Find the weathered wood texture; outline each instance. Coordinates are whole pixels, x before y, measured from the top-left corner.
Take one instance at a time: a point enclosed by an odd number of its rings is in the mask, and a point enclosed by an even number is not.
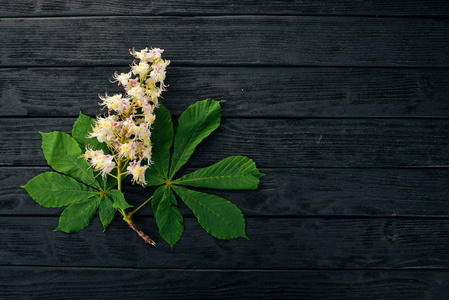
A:
[[[110,15],[224,15],[228,14],[237,15],[247,14],[302,15],[360,15],[377,16],[381,15],[394,16],[448,16],[449,7],[448,2],[443,0],[421,1],[415,1],[411,4],[408,0],[392,1],[384,0],[372,2],[368,1],[336,1],[328,0],[312,1],[296,0],[292,1],[284,0],[271,1],[205,0],[190,2],[179,0],[164,1],[160,0],[148,2],[144,0],[131,0],[124,3],[116,0],[108,1],[62,1],[50,0],[42,1],[6,0],[6,4],[0,8],[0,17],[33,16]]]
[[[135,220],[141,229],[158,243],[158,248],[150,247],[121,220],[117,218],[106,232],[102,234],[102,225],[97,217],[88,228],[77,233],[69,234],[52,231],[58,224],[58,217],[0,217],[0,232],[2,239],[0,246],[0,265],[69,266],[170,268],[217,268],[222,269],[237,268],[260,269],[383,269],[426,268],[445,269],[449,268],[449,219],[428,219],[361,218],[246,218],[246,231],[249,239],[218,240],[205,232],[194,218],[184,219],[185,233],[173,249],[159,237],[154,219],[149,217],[136,217]]]
[[[416,270],[402,271],[296,271],[208,270],[161,270],[119,269],[59,268],[1,267],[0,272],[0,292],[5,300],[28,299],[115,299],[132,298],[171,299],[331,299],[421,299],[444,300],[448,292],[449,272],[432,272]]]
[[[449,299],[449,203],[447,199],[449,184],[449,1],[345,1],[235,1],[201,0],[192,4],[179,1],[156,1],[131,0],[124,4],[117,1],[7,1],[0,6],[0,181],[0,299],[117,299],[121,298],[192,299]],[[92,116],[99,113],[97,93],[120,92],[122,88],[107,83],[114,71],[126,71],[131,60],[127,48],[165,47],[165,58],[173,60],[166,81],[171,85],[163,101],[176,117],[195,101],[207,98],[224,99],[222,126],[200,145],[183,173],[211,164],[230,155],[245,155],[254,159],[264,174],[258,191],[208,191],[227,198],[239,206],[247,217],[247,239],[218,240],[206,233],[183,203],[185,234],[172,251],[159,235],[150,206],[143,209],[134,219],[158,244],[158,248],[149,247],[118,217],[104,234],[98,216],[87,229],[71,235],[55,231],[61,209],[46,209],[38,206],[19,186],[41,172],[50,170],[41,151],[39,131],[70,131],[79,110]],[[127,184],[123,187],[129,202],[138,205],[153,191]]]
[[[116,17],[4,19],[0,20],[2,46],[0,50],[0,66],[62,65],[82,65],[129,64],[129,58],[126,54],[130,45],[141,48],[151,45],[166,49],[165,57],[179,64],[273,65],[360,66],[428,66],[449,67],[449,19],[406,18],[318,17],[285,17],[227,16],[225,17]]]
[[[449,188],[449,168],[411,169],[343,169],[327,168],[309,169],[276,168],[260,170],[267,175],[262,179],[257,191],[203,190],[230,200],[240,208],[246,216],[327,216],[406,216],[449,217],[449,201],[447,201],[447,192]],[[40,206],[29,197],[25,190],[16,188],[42,172],[52,171],[50,168],[36,168],[0,168],[0,181],[3,185],[0,197],[0,215],[59,215],[63,209],[48,209]],[[127,179],[123,190],[129,203],[138,205],[152,194],[153,189],[149,188],[144,189],[131,185]],[[149,207],[144,207],[138,215],[152,216],[154,211]],[[191,211],[180,205],[184,216],[193,216]],[[188,168],[184,173],[191,173],[194,169]]]
[[[377,167],[430,166],[446,165],[449,159],[449,120],[423,119],[384,119],[242,119],[229,118],[222,120],[222,125],[212,135],[197,147],[197,154],[192,156],[188,166],[207,166],[231,155],[246,155],[255,160],[259,167]],[[15,118],[1,118],[0,123],[0,139],[1,165],[25,165],[42,166],[46,164],[41,148],[41,136],[38,131],[47,132],[57,130],[70,132],[75,119],[69,118],[29,118],[25,119]]]
[[[249,68],[169,67],[167,81],[171,85],[164,95],[164,103],[174,115],[179,115],[193,102],[208,98],[227,100],[223,114],[230,117],[380,117],[449,117],[449,71],[436,69],[387,69],[365,68]],[[114,71],[126,72],[128,67],[119,67],[25,68],[12,68],[0,69],[0,116],[77,116],[80,109],[86,114],[95,115],[100,113],[98,93],[123,93],[123,88],[109,82]]]

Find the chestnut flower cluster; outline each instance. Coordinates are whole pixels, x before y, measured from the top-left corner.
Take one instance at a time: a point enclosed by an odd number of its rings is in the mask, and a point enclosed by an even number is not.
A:
[[[138,52],[133,49],[130,53],[137,59],[132,63],[130,72],[121,74],[115,73],[112,82],[116,82],[124,87],[125,92],[121,94],[99,96],[102,101],[101,105],[108,108],[108,116],[98,116],[93,131],[86,137],[91,138],[97,138],[99,142],[106,143],[112,154],[107,156],[102,150],[94,150],[88,146],[83,158],[97,171],[104,177],[112,172],[117,167],[117,177],[121,179],[122,174],[131,174],[133,182],[145,185],[145,173],[152,161],[151,129],[156,117],[154,111],[158,104],[158,99],[166,87],[164,83],[166,75],[166,69],[170,62],[169,60],[164,60],[160,57],[164,50],[158,48],[150,49],[146,48]]]

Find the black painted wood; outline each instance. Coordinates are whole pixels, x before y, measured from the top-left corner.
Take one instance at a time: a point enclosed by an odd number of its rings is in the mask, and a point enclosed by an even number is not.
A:
[[[164,103],[174,115],[179,115],[193,102],[208,98],[227,100],[223,114],[230,117],[414,117],[449,117],[449,102],[447,98],[449,91],[449,71],[437,69],[387,69],[365,68],[251,68],[169,67],[166,81],[171,85],[164,95]],[[12,68],[0,69],[0,116],[77,116],[80,109],[86,114],[95,115],[100,113],[97,95],[107,92],[123,93],[123,88],[109,83],[114,71],[124,72],[128,71],[128,67],[118,66],[117,67],[31,68]]]
[[[447,1],[356,1],[231,1],[203,0],[195,2],[130,0],[125,5],[116,1],[19,1],[1,3],[0,10],[0,169],[0,299],[102,299],[107,298],[216,299],[448,299],[448,173],[448,137],[449,7]],[[229,155],[244,154],[254,159],[265,174],[258,191],[212,191],[236,203],[246,215],[249,240],[220,241],[205,232],[182,203],[179,207],[185,215],[186,234],[172,251],[159,236],[150,207],[143,209],[134,220],[159,243],[157,249],[148,246],[118,218],[104,234],[97,216],[87,230],[70,235],[54,231],[61,209],[41,209],[18,186],[43,171],[49,170],[41,152],[39,131],[70,130],[79,109],[91,115],[99,114],[97,94],[121,89],[107,82],[114,70],[125,71],[132,58],[126,52],[131,46],[166,48],[165,57],[173,61],[166,80],[171,85],[163,101],[176,117],[190,104],[205,98],[225,99],[223,125],[199,147],[184,173],[215,162]],[[136,205],[148,197],[153,190],[130,186],[125,184],[127,199]]]
[[[269,65],[360,66],[408,66],[449,67],[449,19],[404,18],[318,17],[226,16],[224,17],[114,17],[5,19],[1,20],[0,38],[2,42],[0,57],[0,66],[67,65],[88,65],[129,64],[130,58],[126,55],[130,47],[142,48],[151,46],[166,49],[166,58],[181,64],[204,65],[208,64],[225,65]]]
[[[242,119],[228,118],[223,120],[221,125],[212,136],[197,147],[197,151],[189,161],[188,166],[208,166],[231,155],[246,155],[255,160],[259,167],[392,167],[415,166],[434,166],[447,165],[449,158],[449,120],[421,119],[412,120],[408,119],[374,119],[370,120],[358,119]],[[41,136],[38,131],[47,132],[57,130],[70,132],[75,119],[69,118],[29,118],[25,119],[3,118],[0,122],[0,150],[3,154],[0,158],[0,165],[26,165],[41,166],[47,165],[41,149]]]
[[[135,0],[127,1],[126,5],[122,2],[117,0],[107,1],[78,1],[74,2],[49,0],[43,1],[34,0],[30,1],[18,0],[16,1],[8,1],[7,5],[3,5],[0,9],[0,17],[35,16],[65,16],[80,15],[84,16],[99,15],[224,15],[228,14],[237,15],[260,14],[287,15],[358,15],[377,16],[381,15],[394,16],[448,16],[449,5],[445,0],[416,1],[412,4],[408,1],[389,1],[385,0],[373,2],[367,1],[334,1],[330,0],[310,1],[299,0],[289,1],[285,0],[271,1],[242,1],[204,0],[192,2],[187,2],[179,0],[164,1],[160,0],[156,1]]]
[[[448,293],[449,272],[433,272],[417,270],[397,271],[280,271],[228,270],[221,271],[213,270],[177,270],[155,269],[145,270],[131,269],[48,268],[12,267],[0,267],[0,292],[4,299],[80,299],[84,298],[97,299],[149,298],[154,299],[323,299],[435,299],[443,300]]]
[[[58,217],[0,217],[0,232],[2,239],[0,246],[0,265],[64,266],[170,268],[233,269],[237,268],[260,269],[387,269],[421,268],[444,269],[449,268],[449,219],[339,218],[246,218],[246,229],[249,239],[218,240],[205,232],[194,218],[184,218],[185,233],[173,249],[159,237],[154,219],[149,217],[136,217],[135,222],[151,237],[159,244],[156,248],[149,246],[121,220],[117,218],[106,232],[102,234],[102,225],[97,217],[88,228],[77,233],[69,234],[52,231],[58,224]]]
[[[262,179],[258,190],[250,191],[202,190],[206,192],[216,194],[235,203],[246,216],[346,216],[404,216],[449,217],[449,201],[447,201],[447,192],[449,188],[449,169],[443,168],[407,169],[344,169],[326,168],[310,169],[277,168],[273,169],[260,169],[266,176]],[[26,192],[18,187],[40,173],[50,171],[50,168],[38,167],[34,168],[0,168],[0,181],[4,185],[0,197],[0,215],[59,215],[63,209],[48,209],[40,206],[31,199]],[[127,179],[123,188],[128,202],[138,206],[152,194],[153,188],[140,188],[132,185]],[[149,207],[144,207],[138,215],[152,216],[154,211]],[[191,211],[181,205],[183,216],[193,216]],[[191,172],[196,169],[188,168],[184,173]]]

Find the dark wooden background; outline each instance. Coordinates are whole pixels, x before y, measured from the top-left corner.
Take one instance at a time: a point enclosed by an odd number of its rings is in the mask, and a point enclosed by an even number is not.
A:
[[[449,52],[449,1],[438,1],[316,1],[294,0],[263,1],[219,0],[183,1],[107,0],[89,1],[3,0],[0,6],[0,299],[201,299],[283,299],[449,299]],[[61,209],[39,208],[20,186],[39,173],[50,170],[41,152],[39,131],[70,130],[79,110],[92,116],[99,113],[97,94],[121,90],[108,82],[114,71],[127,71],[131,58],[127,49],[153,46],[165,49],[164,57],[172,60],[166,81],[171,85],[163,103],[177,116],[197,99],[224,99],[222,127],[201,145],[185,171],[211,164],[227,156],[241,154],[253,158],[265,175],[258,191],[223,191],[215,192],[237,204],[246,215],[249,240],[221,241],[207,234],[184,206],[185,234],[172,252],[158,234],[151,209],[145,208],[135,221],[159,243],[157,249],[146,245],[118,217],[104,234],[98,217],[86,230],[70,235],[54,231]],[[131,203],[138,204],[153,191],[127,185],[126,194]]]

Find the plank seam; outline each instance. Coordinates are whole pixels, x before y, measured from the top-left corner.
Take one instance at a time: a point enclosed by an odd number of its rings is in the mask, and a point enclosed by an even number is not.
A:
[[[351,117],[335,117],[303,116],[238,116],[222,116],[222,120],[288,120],[409,120],[413,121],[418,120],[440,120],[445,121],[449,120],[449,115],[447,116],[410,116],[406,117],[394,116],[383,117],[379,116]],[[0,119],[67,119],[74,119],[78,118],[78,115],[58,116],[48,116],[30,115],[32,116],[24,115],[0,115]],[[181,115],[173,114],[172,117],[178,118]]]
[[[409,221],[418,220],[449,220],[449,216],[437,216],[413,215],[409,216],[405,215],[380,215],[376,216],[352,215],[287,215],[253,215],[245,214],[245,219],[277,219],[292,220],[311,219],[356,220],[370,220],[374,219],[397,220],[411,220]],[[0,218],[59,218],[59,215],[41,214],[29,214],[25,215],[21,214],[0,214]],[[153,217],[153,214],[141,214],[135,217],[138,223],[139,218],[148,217]],[[186,215],[183,219],[196,219],[196,217]],[[94,215],[98,217],[98,214]]]
[[[393,167],[359,166],[352,166],[344,167],[338,166],[334,167],[330,166],[303,166],[297,167],[293,166],[291,167],[287,166],[281,167],[269,167],[259,166],[258,168],[261,170],[285,170],[318,169],[341,170],[397,170],[434,170],[449,169],[449,165],[435,165],[431,166],[399,166]],[[46,165],[0,165],[0,169],[31,169],[29,168],[38,169],[44,169],[53,170],[50,166]],[[203,168],[203,166],[187,166],[186,168],[192,169],[196,169]]]
[[[170,64],[170,68],[234,68],[255,68],[253,69],[262,68],[280,69],[307,68],[314,68],[321,69],[319,68],[354,69],[389,69],[393,70],[396,69],[423,70],[421,69],[430,70],[449,70],[449,66],[399,66],[387,66],[353,65],[317,65],[299,64],[295,65],[279,64],[268,64],[258,63],[240,64],[228,63],[224,64],[214,63],[203,63],[177,62],[175,61]],[[63,65],[59,64],[45,65],[36,65],[32,64],[28,65],[0,65],[0,69],[7,69],[50,68],[107,68],[111,67],[122,68],[129,68],[129,64],[105,63],[103,64],[79,64]]]
[[[419,271],[428,272],[445,272],[449,271],[449,268],[428,268],[414,267],[398,269],[378,268],[348,268],[344,269],[334,268],[295,268],[291,269],[285,268],[275,268],[271,269],[265,268],[211,268],[159,268],[137,267],[114,267],[92,266],[68,266],[64,265],[60,266],[50,265],[0,265],[0,268],[5,269],[30,268],[39,269],[37,268],[45,269],[49,269],[94,270],[104,269],[105,270],[118,270],[141,271],[147,270],[156,271],[175,271],[183,272],[187,271],[196,272],[208,272],[212,271],[219,272],[227,272],[231,271],[252,272],[305,272],[323,271],[330,272],[343,272],[366,271],[370,271],[375,272],[375,271],[398,272],[415,272]]]
[[[73,14],[69,15],[61,14],[46,14],[31,16],[14,16],[0,15],[0,20],[20,20],[35,19],[39,20],[54,19],[85,19],[108,18],[244,18],[249,17],[272,18],[289,18],[293,17],[304,18],[312,17],[325,18],[354,18],[397,19],[442,19],[444,20],[449,19],[449,15],[407,15],[373,14],[283,14],[261,13],[249,14],[251,13],[239,14],[215,14],[211,13],[197,14],[190,14],[162,13],[160,14],[106,14],[102,15],[92,14]]]

